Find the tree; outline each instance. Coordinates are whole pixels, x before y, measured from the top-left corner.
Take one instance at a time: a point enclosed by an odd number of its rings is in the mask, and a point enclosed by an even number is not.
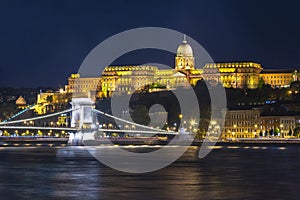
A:
[[[269,129],[269,134],[267,135],[272,136],[274,135],[274,132],[272,128],[270,131]]]
[[[261,89],[262,89],[265,84],[264,80],[261,78],[259,78],[258,84],[258,88]]]
[[[290,89],[293,91],[299,91],[300,89],[300,81],[294,81],[296,82],[292,82],[290,85]]]
[[[281,130],[277,127],[276,126],[274,133],[275,135],[279,135],[278,134],[280,131]]]
[[[294,127],[294,136],[299,137],[300,133],[300,127],[296,127],[295,129]]]
[[[46,100],[48,103],[52,103],[53,101],[53,96],[52,95],[48,95],[46,98]]]
[[[140,124],[144,125],[148,125],[149,124],[151,120],[148,114],[148,110],[146,106],[144,105],[138,105],[136,106],[135,106],[134,110],[131,115],[132,118],[134,122]]]
[[[293,134],[291,127],[289,131],[289,136],[292,136]]]

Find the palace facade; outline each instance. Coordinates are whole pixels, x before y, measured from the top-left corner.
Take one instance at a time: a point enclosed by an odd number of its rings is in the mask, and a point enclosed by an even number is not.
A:
[[[142,91],[146,90],[150,92],[164,90],[172,90],[178,87],[187,87],[196,85],[196,82],[203,79],[212,85],[222,84],[225,88],[247,88],[254,89],[258,87],[261,82],[275,88],[288,87],[291,82],[299,80],[299,72],[296,70],[264,70],[261,64],[253,62],[237,62],[215,63],[208,63],[202,68],[196,68],[195,63],[195,59],[192,48],[184,37],[183,43],[178,46],[175,61],[175,65],[174,69],[160,69],[155,66],[107,66],[103,72],[101,77],[89,78],[80,77],[80,74],[72,74],[68,79],[68,84],[65,88],[66,92],[75,94],[78,96],[95,97],[96,96],[101,98],[106,97],[110,97],[114,94],[129,94],[135,91]]]
[[[260,76],[264,82],[264,83],[269,85],[274,88],[279,87],[277,88],[284,87],[289,87],[291,82],[299,80],[299,72],[296,70],[263,70],[260,74]]]
[[[202,69],[195,69],[195,58],[193,55],[193,50],[184,37],[182,44],[178,47],[175,59],[175,69],[159,69],[155,66],[109,66],[104,69],[101,77],[91,78],[81,78],[79,74],[73,74],[68,79],[68,84],[65,89],[69,93],[74,93],[78,96],[86,96],[91,97],[95,96],[102,97],[111,97],[113,93],[114,95],[123,94],[129,94],[135,91],[141,91],[146,90],[150,91],[172,90],[178,87],[188,87],[197,83],[197,81],[202,79]]]
[[[295,70],[264,70],[261,64],[252,62],[237,62],[233,63],[209,63],[204,65],[203,72],[203,79],[207,81],[213,85],[218,83],[222,84],[225,88],[247,88],[254,89],[258,87],[260,80],[263,84],[267,84],[274,88],[290,87],[291,82],[300,80],[300,75],[299,71]]]
[[[213,85],[219,83],[221,83],[224,87],[228,88],[232,87],[233,88],[241,88],[246,87],[252,89],[257,88],[258,86],[259,79],[259,75],[263,68],[262,68],[261,64],[257,63],[249,62],[237,62],[233,63],[211,63],[205,64],[204,68],[203,69],[203,78],[211,84]]]

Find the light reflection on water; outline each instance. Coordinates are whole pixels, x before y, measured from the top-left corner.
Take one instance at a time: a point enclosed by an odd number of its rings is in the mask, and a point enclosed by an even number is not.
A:
[[[287,146],[238,146],[234,148],[229,147],[216,147],[208,156],[201,160],[197,159],[197,150],[193,148],[189,149],[181,159],[165,169],[145,174],[130,174],[116,171],[101,164],[95,159],[82,147],[46,148],[35,147],[25,148],[0,148],[0,199],[7,199],[135,199],[263,199],[300,199],[299,187],[300,179],[300,147],[296,145]]]

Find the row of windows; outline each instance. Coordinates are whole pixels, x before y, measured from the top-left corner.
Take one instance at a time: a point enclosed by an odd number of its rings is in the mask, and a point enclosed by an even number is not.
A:
[[[226,126],[234,127],[235,126],[255,126],[255,124],[258,124],[254,121],[227,121],[225,122]]]
[[[193,64],[189,63],[185,63],[185,65],[182,65],[184,64],[180,62],[178,66],[182,67],[183,66],[191,66],[192,68]]]
[[[241,133],[248,132],[249,133],[257,131],[256,129],[248,128],[235,128],[233,129],[224,129],[224,131],[228,133],[229,132]]]
[[[205,67],[252,67],[261,68],[261,65],[260,64],[252,63],[222,63],[218,64],[206,64]]]
[[[105,71],[130,71],[145,70],[158,70],[158,68],[153,66],[134,66],[136,67],[132,66],[133,67],[129,66],[120,67],[122,66],[117,66],[115,67],[109,67],[105,68]]]
[[[225,134],[224,137],[227,138],[233,138],[231,137],[238,138],[252,138],[255,137],[251,134],[235,134],[234,136],[231,134]]]
[[[287,130],[292,129],[292,130],[296,127],[292,125],[287,125],[282,127],[278,126],[280,127],[276,126],[267,126],[263,127],[263,130],[272,130],[273,129],[274,131],[275,128],[279,128],[286,131]]]
[[[226,118],[233,119],[256,119],[258,118],[258,114],[253,114],[255,115],[251,114],[228,114]]]
[[[281,120],[281,123],[290,124],[294,124],[295,122],[295,120]]]
[[[283,79],[281,78],[287,79],[292,77],[290,76],[273,76],[275,77],[271,76],[263,76],[263,78],[270,79],[274,79],[272,78],[276,79],[280,79],[278,78]]]
[[[287,84],[291,81],[283,80],[277,80],[279,81],[273,80],[275,81],[271,80],[270,83],[271,84]],[[268,82],[269,81],[265,82],[268,83]]]
[[[74,86],[69,88],[72,88],[70,89],[75,88],[97,88],[98,85],[96,84],[91,84],[93,85],[87,84],[89,85],[78,84],[77,86],[77,84]]]
[[[262,124],[279,124],[278,121],[279,120],[262,120]],[[288,124],[295,124],[295,120],[281,120],[281,124],[285,125]]]
[[[72,84],[76,84],[74,83],[79,84],[94,84],[99,82],[99,80],[81,80],[79,79],[73,80],[74,79],[70,80],[69,81],[70,86]]]
[[[269,124],[273,123],[277,123],[279,121],[277,120],[274,119],[270,120],[262,120],[262,123],[264,124],[271,123]]]

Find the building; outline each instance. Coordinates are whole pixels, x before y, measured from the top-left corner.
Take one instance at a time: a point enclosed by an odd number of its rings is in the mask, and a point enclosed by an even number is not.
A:
[[[203,72],[203,78],[211,84],[213,85],[219,83],[221,83],[224,87],[229,88],[242,88],[246,87],[252,89],[257,88],[259,81],[259,75],[263,68],[262,68],[261,64],[252,62],[236,62],[234,63],[209,63],[204,65]]]
[[[21,109],[25,109],[27,104],[26,100],[21,96],[18,96],[20,97],[16,100],[15,104],[16,102],[17,107]]]
[[[115,94],[131,93],[136,90],[140,90],[146,85],[150,85],[155,82],[154,75],[155,77],[155,71],[158,71],[157,67],[153,66],[110,66],[105,68],[100,81],[99,96],[102,97],[110,97],[113,93]]]
[[[259,120],[260,114],[260,110],[258,109],[250,109],[248,110],[229,110],[223,111],[223,115],[225,118],[225,123],[222,132],[222,137],[225,138],[253,138],[258,136],[259,132],[260,118]]]
[[[91,97],[96,95],[100,97],[111,97],[112,95],[125,94],[131,93],[135,91],[139,91],[146,90],[150,91],[171,90],[180,87],[188,87],[196,84],[198,80],[202,80],[202,75],[203,69],[195,69],[195,59],[192,48],[187,42],[185,36],[182,44],[178,46],[177,53],[175,60],[175,69],[159,69],[155,66],[110,66],[106,67],[101,77],[95,78],[81,78],[79,74],[73,74],[68,79],[68,85],[66,85],[66,91],[70,93],[74,93],[78,96],[84,96]]]
[[[274,88],[289,87],[291,83],[291,82],[300,80],[298,78],[299,74],[297,70],[264,70],[259,74],[260,78],[264,81],[264,84],[267,84]]]
[[[52,91],[42,92],[37,95],[37,102],[35,106],[34,107],[35,112],[40,115],[48,113],[50,113],[64,110],[68,108],[69,108],[69,101],[70,103],[72,97],[71,93],[68,93],[64,91],[62,89],[59,91]]]
[[[296,114],[294,115],[273,115],[265,114],[261,113],[261,109],[257,108],[251,108],[253,109],[237,110],[227,110],[222,113],[225,115],[225,122],[224,126],[222,130],[222,138],[252,138],[264,136],[273,136],[285,138],[285,137],[289,137],[296,127],[300,127],[300,116]]]
[[[72,74],[68,79],[68,84],[65,88],[67,92],[75,94],[76,96],[95,97],[95,95],[101,98],[106,97],[111,97],[112,95],[129,94],[135,91],[140,91],[147,90],[151,92],[163,90],[171,90],[177,87],[187,87],[190,85],[196,85],[197,81],[204,79],[212,85],[222,84],[226,88],[248,88],[253,89],[257,88],[261,80],[272,87],[288,87],[292,81],[299,81],[300,73],[296,70],[264,70],[261,64],[253,62],[235,62],[213,63],[208,63],[202,68],[196,68],[195,63],[195,59],[192,48],[188,43],[184,35],[184,39],[177,49],[177,53],[175,59],[175,65],[174,70],[170,69],[159,69],[155,66],[110,66],[106,67],[101,77],[91,78],[83,78],[78,74]]]
[[[226,88],[248,88],[253,89],[257,88],[261,78],[265,84],[267,84],[274,88],[289,87],[293,81],[298,81],[300,74],[298,70],[263,70],[262,64],[251,62],[235,62],[233,63],[208,63],[204,65],[203,72],[203,79],[214,85],[218,83],[222,84]]]
[[[260,118],[261,124],[260,128],[263,136],[271,135],[276,136],[284,137],[288,137],[292,131],[296,128],[296,116],[261,116]]]
[[[96,78],[86,78],[80,77],[80,74],[71,74],[71,75],[68,79],[68,85],[65,86],[65,91],[68,93],[75,94],[79,97],[83,96],[88,97],[94,97],[95,95],[95,93],[99,86],[100,79],[101,79],[100,77]]]

